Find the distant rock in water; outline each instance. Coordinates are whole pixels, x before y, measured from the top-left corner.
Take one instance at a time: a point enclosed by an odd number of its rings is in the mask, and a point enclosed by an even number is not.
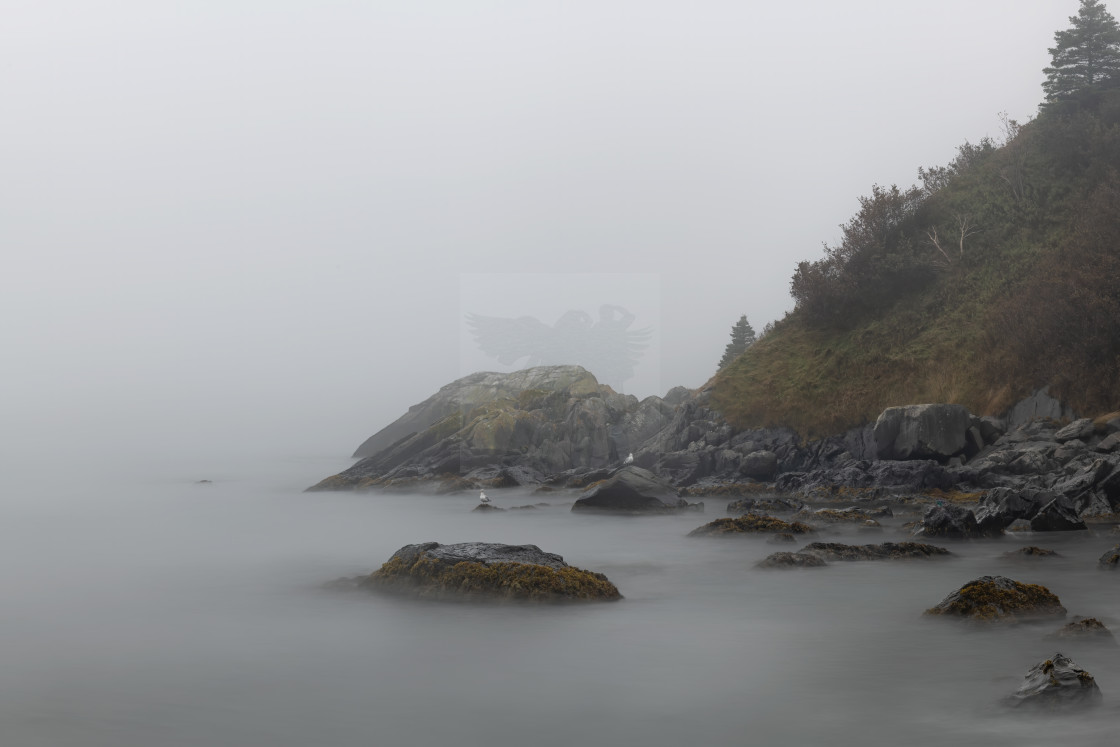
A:
[[[545,552],[535,545],[510,545],[491,543],[464,543],[448,545],[430,542],[403,546],[380,569],[356,582],[357,587],[426,599],[460,601],[474,599],[519,600],[542,602],[587,601],[607,601],[621,599],[619,591],[604,575],[567,565],[560,555]]]
[[[1005,705],[1014,708],[1025,708],[1047,712],[1064,712],[1099,705],[1103,696],[1091,674],[1077,666],[1073,661],[1060,653],[1055,653],[1049,658],[1033,666],[1028,672],[1023,683],[1015,693],[1004,700]]]
[[[935,607],[928,609],[925,614],[965,618],[983,622],[1019,622],[1027,619],[1049,617],[1064,617],[1067,611],[1061,604],[1059,599],[1045,587],[1037,584],[1024,584],[1002,576],[983,576],[968,583],[950,594]]]
[[[572,507],[572,512],[593,511],[628,514],[677,512],[683,510],[703,511],[703,503],[689,503],[678,497],[678,491],[666,481],[659,478],[649,471],[633,465],[627,465],[617,470],[609,477],[588,487],[575,502]]]

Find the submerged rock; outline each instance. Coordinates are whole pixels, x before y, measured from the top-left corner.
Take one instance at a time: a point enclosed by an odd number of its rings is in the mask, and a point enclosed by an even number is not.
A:
[[[488,503],[480,503],[473,508],[471,512],[479,512],[483,513],[492,512],[501,512],[507,510]]]
[[[1118,545],[1106,551],[1098,560],[1098,567],[1107,570],[1116,570],[1120,563],[1120,543]]]
[[[858,508],[850,507],[851,508],[839,509],[823,508],[815,510],[804,508],[796,513],[793,518],[807,522],[818,522],[827,524],[840,523],[856,523],[864,525],[877,527],[881,525],[872,518],[871,514]]]
[[[814,555],[828,561],[847,561],[872,560],[946,557],[953,554],[947,549],[924,543],[908,542],[898,543],[888,542],[879,544],[851,545],[840,543],[812,542],[798,552]]]
[[[1015,708],[1025,707],[1048,712],[1060,712],[1085,708],[1100,704],[1102,697],[1100,690],[1091,674],[1077,666],[1074,662],[1060,653],[1056,653],[1049,658],[1035,665],[1028,671],[1024,682],[1019,689],[1004,701],[1007,706]]]
[[[1112,646],[1116,646],[1117,642],[1115,638],[1105,625],[1095,618],[1077,617],[1072,621],[1045,638],[1050,639],[1069,639],[1097,643],[1102,643]]]
[[[826,561],[815,555],[802,552],[775,552],[756,564],[760,568],[786,568],[819,567],[827,565]]]
[[[1067,611],[1061,604],[1059,598],[1043,586],[1035,584],[1024,584],[1003,576],[983,576],[968,583],[950,594],[936,606],[925,611],[925,615],[940,615],[965,618],[985,622],[1019,622],[1025,619],[1049,617],[1064,617]]]
[[[755,514],[748,514],[735,518],[720,518],[691,531],[688,536],[721,536],[737,534],[758,533],[775,533],[798,534],[813,533],[813,529],[807,525],[797,522],[787,522],[774,517]]]
[[[464,543],[448,545],[430,542],[403,546],[381,568],[358,582],[358,587],[420,598],[446,600],[499,599],[541,601],[606,601],[621,599],[619,591],[604,575],[567,565],[560,555],[544,552],[536,545],[509,545],[493,543]]]

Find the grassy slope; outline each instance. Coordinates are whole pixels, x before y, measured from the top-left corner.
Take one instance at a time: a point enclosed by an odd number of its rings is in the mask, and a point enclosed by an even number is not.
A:
[[[871,314],[837,326],[814,324],[796,309],[772,331],[714,378],[713,403],[739,426],[790,426],[810,438],[836,433],[873,420],[887,406],[925,402],[958,402],[978,414],[997,414],[1040,387],[1050,385],[1080,412],[1106,411],[1120,407],[1120,358],[1114,358],[1120,323],[1080,325],[1077,314],[1120,317],[1120,267],[1110,260],[1120,253],[1120,230],[1110,233],[1120,217],[1120,201],[1101,192],[1120,192],[1120,181],[1111,169],[1120,168],[1120,116],[1103,115],[1099,103],[1090,113],[1046,112],[1000,149],[929,198],[929,219],[945,219],[963,210],[977,219],[983,231],[967,240],[965,257],[939,272],[933,282]],[[1091,286],[1092,293],[1077,292],[1082,306],[1052,302],[1051,296]],[[1009,179],[1021,175],[1028,190],[1017,195],[1009,188]],[[1106,352],[1093,366],[1086,366],[1086,350]],[[1039,366],[1037,356],[1053,356],[1053,365]],[[911,233],[916,246],[924,240],[924,229]]]

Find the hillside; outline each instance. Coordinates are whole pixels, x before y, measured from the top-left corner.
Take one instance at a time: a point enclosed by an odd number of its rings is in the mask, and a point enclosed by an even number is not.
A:
[[[876,186],[844,229],[840,245],[826,246],[824,258],[800,264],[790,286],[796,306],[744,354],[719,372],[712,383],[712,403],[737,427],[790,426],[811,439],[872,421],[887,406],[923,402],[960,403],[974,413],[1000,415],[1019,399],[1045,386],[1080,414],[1095,414],[1120,408],[1120,91],[1108,90],[1048,104],[1033,121],[1023,125],[1007,120],[1003,139],[963,145],[950,165],[919,170],[920,184],[907,190]]]

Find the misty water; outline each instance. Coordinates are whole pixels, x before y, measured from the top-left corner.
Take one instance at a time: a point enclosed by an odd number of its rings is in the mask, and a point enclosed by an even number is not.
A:
[[[204,474],[172,463],[77,479],[44,471],[7,479],[0,534],[7,560],[2,570],[4,663],[0,670],[0,743],[20,747],[242,746],[457,745],[995,745],[1111,743],[1120,697],[1120,651],[1083,644],[1058,646],[1041,638],[1059,623],[979,630],[920,613],[975,576],[997,573],[1050,587],[1072,614],[1096,616],[1114,630],[1120,626],[1120,577],[1095,569],[1096,558],[1117,540],[1104,530],[946,544],[957,556],[943,561],[840,563],[812,570],[762,571],[753,564],[778,548],[761,538],[688,538],[687,531],[724,513],[725,500],[708,500],[706,514],[633,518],[571,514],[569,495],[492,491],[499,507],[548,501],[549,507],[493,514],[471,513],[477,497],[301,492],[350,462],[330,459],[274,459],[236,464]],[[370,572],[404,544],[429,540],[531,543],[564,556],[568,563],[606,573],[626,598],[616,603],[561,606],[445,604],[326,590],[326,580]],[[1044,718],[1002,711],[997,701],[1014,690],[1030,666],[1060,649],[1097,677],[1105,702],[1091,713]],[[861,543],[902,540],[901,516],[880,533],[847,529],[821,538]],[[1027,543],[1057,549],[1065,557],[1028,562],[1003,559],[1001,553]]]

